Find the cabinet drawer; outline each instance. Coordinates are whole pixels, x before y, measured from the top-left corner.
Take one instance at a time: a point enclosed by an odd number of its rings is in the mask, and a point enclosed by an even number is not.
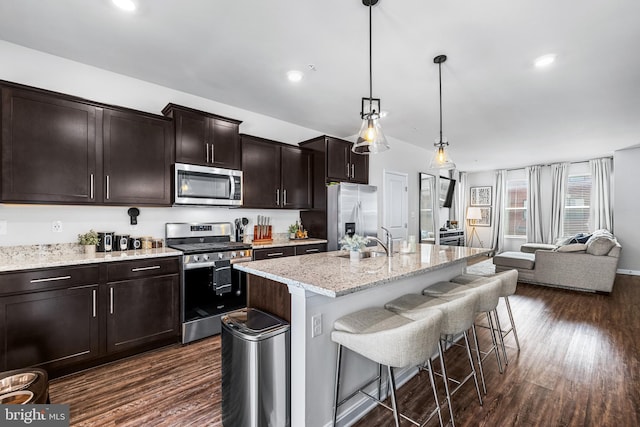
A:
[[[115,262],[108,263],[107,270],[107,281],[110,282],[135,278],[154,276],[158,276],[170,274],[175,274],[179,272],[179,258],[175,257],[169,258],[157,258],[142,260]]]
[[[96,284],[99,280],[99,268],[96,264],[92,266],[55,268],[24,271],[20,272],[10,273],[0,275],[0,295],[4,295],[37,291],[56,288],[71,287],[78,285]]]
[[[295,255],[295,248],[292,246],[285,246],[283,247],[277,247],[265,249],[257,249],[253,251],[253,260],[259,260],[275,258],[293,256]]]
[[[316,253],[321,252],[326,252],[327,248],[326,243],[317,243],[319,244],[301,245],[295,247],[295,255],[303,255]]]

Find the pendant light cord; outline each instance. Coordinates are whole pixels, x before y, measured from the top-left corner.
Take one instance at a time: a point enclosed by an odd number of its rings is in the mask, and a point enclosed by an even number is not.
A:
[[[370,94],[369,100],[370,104],[370,113],[372,113],[372,98],[373,100],[372,91],[372,0],[369,3],[369,62]]]
[[[441,72],[441,62],[438,63],[439,71],[439,89],[440,109],[440,145],[441,147],[443,143],[442,124],[442,93]]]

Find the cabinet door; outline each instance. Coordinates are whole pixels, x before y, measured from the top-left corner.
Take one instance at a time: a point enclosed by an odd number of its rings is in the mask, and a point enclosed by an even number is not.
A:
[[[328,180],[348,181],[351,173],[351,167],[349,157],[350,144],[348,142],[328,137],[326,147],[327,175]]]
[[[279,188],[280,182],[280,149],[279,145],[259,140],[253,137],[243,136],[242,141],[242,159],[243,181],[244,190],[243,197],[243,206],[254,208],[276,208],[281,206],[282,195]]]
[[[209,161],[212,166],[231,169],[241,169],[241,150],[238,124],[223,120],[213,119],[209,119],[210,125],[210,136],[208,141],[209,147]]]
[[[2,340],[0,351],[0,371],[23,368],[36,365],[54,368],[62,367],[94,358],[99,355],[99,341],[98,284],[51,291],[45,291],[9,297],[0,298],[0,336]]]
[[[95,187],[91,187],[99,173],[96,168],[96,131],[99,127],[97,110],[94,106],[32,91],[9,88],[2,88],[2,200],[14,202],[43,202],[80,204],[93,202],[98,195]]]
[[[313,206],[312,169],[312,153],[295,147],[281,147],[282,182],[281,187],[282,194],[281,207],[292,209],[309,209]]]
[[[178,110],[174,114],[174,120],[176,144],[176,162],[199,165],[207,165],[207,156],[205,150],[205,143],[209,130],[209,122],[205,116]]]
[[[350,177],[350,181],[357,183],[368,184],[369,172],[368,162],[369,158],[368,155],[363,155],[350,152],[350,166],[351,170]]]
[[[127,350],[156,341],[167,339],[175,337],[177,342],[179,334],[179,275],[174,275],[108,283],[107,288],[107,352],[112,353]]]
[[[167,206],[171,204],[171,177],[172,149],[171,122],[163,118],[157,118],[128,111],[104,110],[104,204]]]

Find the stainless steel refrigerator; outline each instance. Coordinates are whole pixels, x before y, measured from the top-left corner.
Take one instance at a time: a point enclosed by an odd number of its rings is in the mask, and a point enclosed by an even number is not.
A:
[[[339,240],[347,234],[356,233],[363,236],[377,236],[378,223],[377,212],[378,203],[377,196],[377,187],[369,185],[344,183],[327,186],[327,229],[328,251],[334,251],[340,249]],[[368,246],[375,246],[377,242],[371,241]]]

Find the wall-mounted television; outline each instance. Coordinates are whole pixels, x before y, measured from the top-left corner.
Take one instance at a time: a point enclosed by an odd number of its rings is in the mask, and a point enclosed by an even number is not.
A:
[[[440,176],[439,179],[439,201],[440,207],[450,208],[452,205],[456,180],[455,180]]]

